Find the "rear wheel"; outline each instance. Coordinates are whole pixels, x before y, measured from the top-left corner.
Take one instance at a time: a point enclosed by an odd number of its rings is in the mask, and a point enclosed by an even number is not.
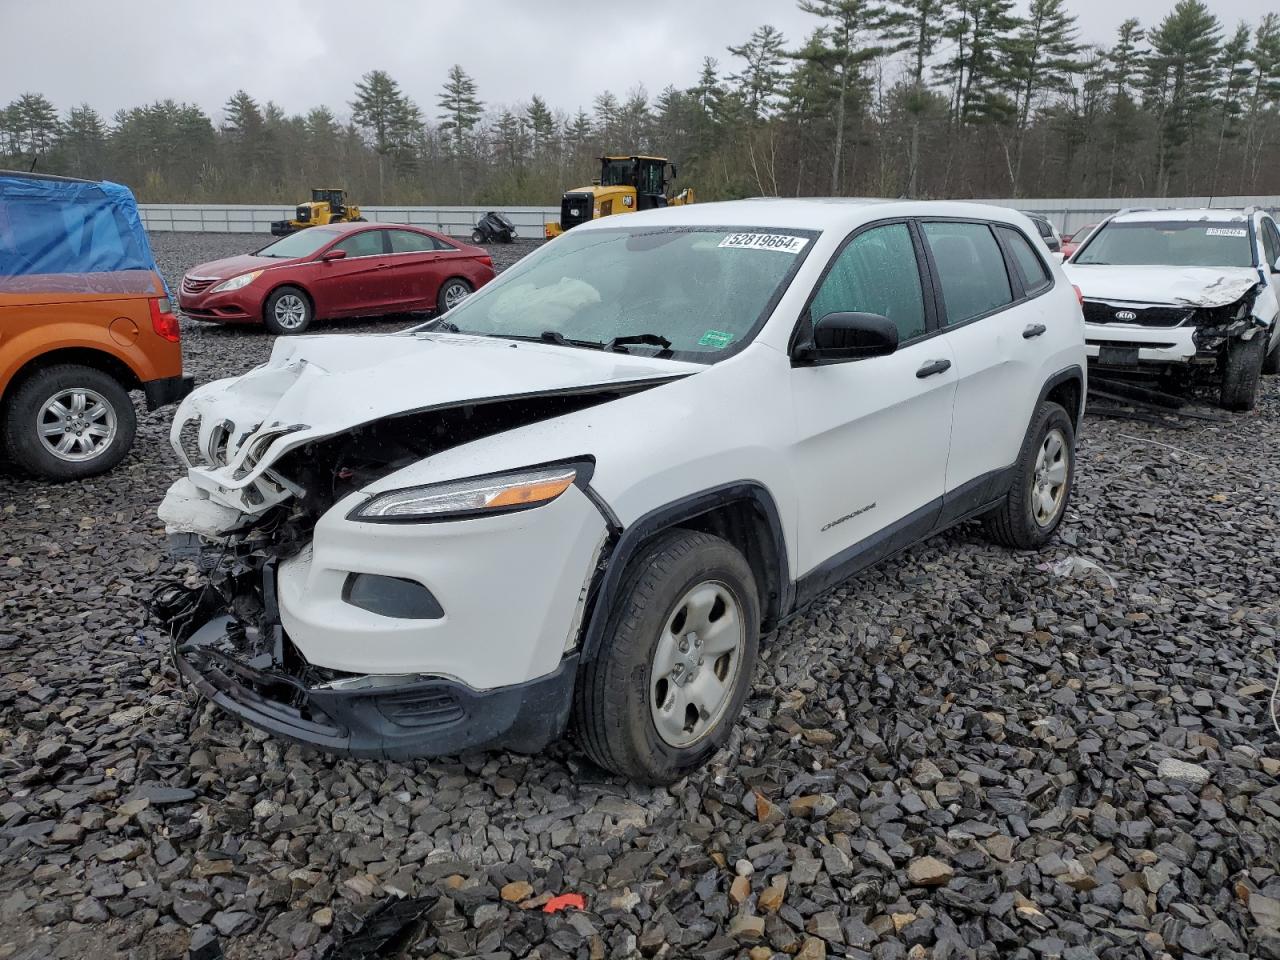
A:
[[[1249,340],[1232,339],[1227,344],[1221,366],[1220,405],[1225,409],[1233,411],[1250,411],[1256,406],[1259,389],[1259,382],[1266,351],[1266,340],[1260,333]]]
[[[1073,423],[1063,407],[1051,401],[1045,401],[1040,404],[1019,454],[1014,479],[1007,496],[1001,505],[984,517],[984,529],[988,538],[1004,546],[1019,549],[1034,549],[1043,545],[1050,539],[1063,518],[1073,488],[1075,444]]]
[[[136,431],[136,414],[128,392],[116,379],[98,369],[77,365],[58,365],[40,371],[20,384],[9,399],[4,420],[4,439],[11,458],[27,471],[57,481],[75,480],[101,473],[117,465],[130,450]]]
[[[471,235],[471,239],[473,243],[480,244],[485,241],[485,236],[483,232],[476,228]]]
[[[659,538],[632,561],[609,619],[601,649],[583,668],[575,692],[575,726],[586,753],[600,766],[627,777],[653,783],[671,783],[703,765],[728,738],[748,693],[757,652],[760,615],[755,579],[743,555],[726,541],[707,534],[678,529]]]
[[[264,305],[264,324],[271,333],[278,335],[291,335],[303,332],[312,321],[313,311],[310,301],[301,289],[291,286],[284,286],[273,292],[267,299]]]
[[[459,278],[451,278],[442,285],[438,293],[437,302],[437,309],[441,314],[460,304],[472,291],[470,284]]]

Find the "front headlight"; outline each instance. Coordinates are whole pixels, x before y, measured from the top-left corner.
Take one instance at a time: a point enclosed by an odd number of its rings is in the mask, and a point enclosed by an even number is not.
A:
[[[348,519],[364,521],[387,522],[461,518],[502,513],[532,508],[553,501],[573,484],[580,468],[572,464],[519,471],[501,475],[446,482],[391,491],[377,495],[352,511]]]
[[[242,288],[248,285],[261,274],[262,270],[258,270],[232,278],[214,287],[210,292],[214,293],[234,291]]]

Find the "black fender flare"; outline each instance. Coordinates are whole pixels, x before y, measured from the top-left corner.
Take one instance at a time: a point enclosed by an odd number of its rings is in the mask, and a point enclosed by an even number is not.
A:
[[[761,482],[748,480],[728,483],[707,489],[654,508],[620,531],[603,570],[599,573],[589,614],[581,634],[581,662],[592,660],[600,648],[608,620],[619,593],[626,568],[644,545],[659,533],[686,523],[728,504],[746,502],[759,512],[765,522],[771,543],[762,545],[764,559],[769,568],[759,572],[776,591],[776,597],[762,597],[762,625],[766,633],[791,612],[795,592],[779,510],[771,492]],[[613,524],[611,514],[606,514],[606,520]]]
[[[1045,401],[1049,393],[1059,385],[1074,380],[1079,384],[1080,394],[1079,409],[1075,411],[1067,411],[1072,420],[1074,428],[1078,431],[1082,421],[1087,401],[1087,393],[1085,373],[1082,367],[1077,364],[1072,364],[1049,377],[1042,387],[1036,405],[1036,409]],[[1032,414],[1034,419],[1034,408]]]

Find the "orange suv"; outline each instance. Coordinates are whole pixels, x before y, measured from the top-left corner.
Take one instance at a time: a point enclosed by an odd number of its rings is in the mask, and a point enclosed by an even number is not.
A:
[[[98,474],[118,464],[132,447],[137,419],[129,391],[142,390],[149,410],[178,401],[191,390],[192,378],[183,376],[179,325],[129,189],[118,184],[0,171],[0,438],[10,458],[30,472],[56,480],[71,480]]]

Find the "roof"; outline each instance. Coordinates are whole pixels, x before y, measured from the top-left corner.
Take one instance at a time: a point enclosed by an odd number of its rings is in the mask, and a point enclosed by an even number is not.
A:
[[[98,183],[98,181],[35,172],[0,169],[0,177],[62,182],[88,184]]]
[[[1024,215],[1015,210],[992,205],[950,201],[882,200],[863,198],[758,198],[754,199],[673,206],[628,214],[619,222],[616,216],[596,219],[573,229],[605,229],[625,226],[642,227],[652,225],[685,225],[826,230],[849,230],[870,220],[898,217],[948,217],[977,218],[1014,224],[1026,223]]]
[[[1243,208],[1190,208],[1182,209],[1172,208],[1156,210],[1137,210],[1118,214],[1113,220],[1124,223],[1161,222],[1179,222],[1194,221],[1219,222],[1242,221],[1248,216]]]

